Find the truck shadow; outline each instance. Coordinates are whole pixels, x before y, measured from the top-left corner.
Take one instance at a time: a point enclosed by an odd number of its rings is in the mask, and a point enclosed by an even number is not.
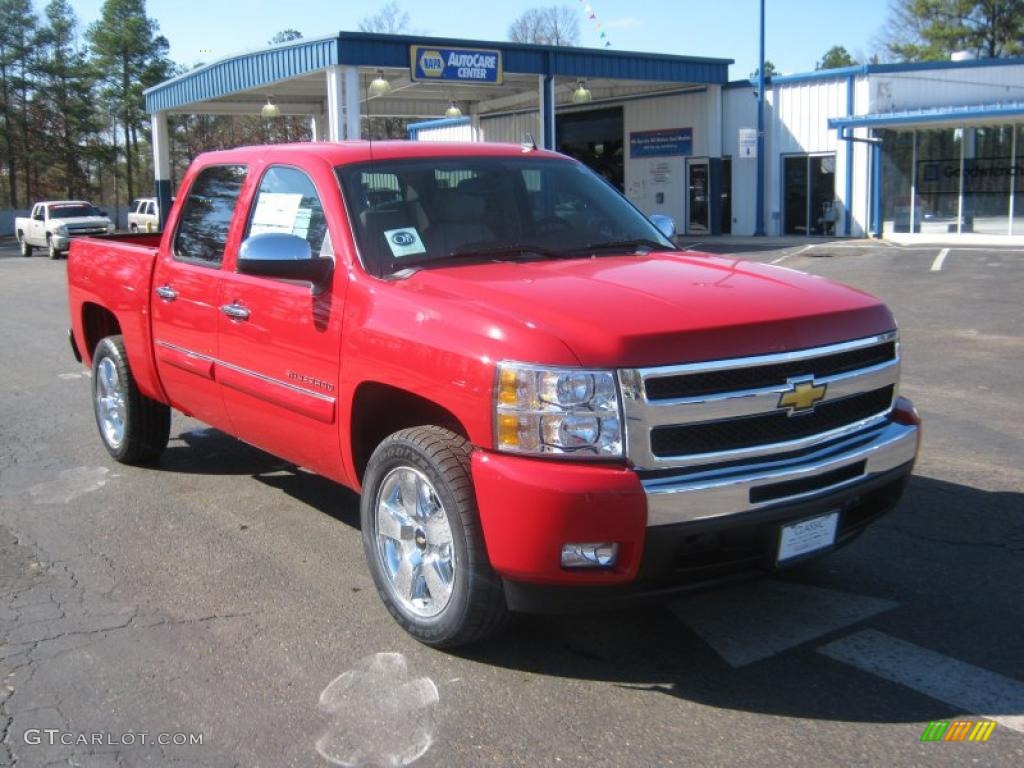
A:
[[[156,465],[151,468],[161,471],[195,474],[251,476],[263,484],[284,492],[301,502],[355,529],[359,529],[359,495],[326,478],[301,469],[292,464],[209,426],[184,432],[174,437]]]
[[[850,546],[801,569],[768,580],[837,596],[863,596],[891,601],[896,606],[862,621],[839,627],[761,660],[733,668],[687,623],[692,606],[716,592],[706,591],[608,612],[567,615],[520,615],[501,634],[482,644],[451,652],[466,661],[551,677],[599,682],[654,695],[673,697],[718,708],[804,718],[855,722],[920,723],[970,714],[820,654],[818,648],[867,628],[1016,680],[1024,680],[1024,656],[1019,643],[1024,614],[1019,598],[1024,562],[1024,493],[990,491],[915,475],[898,509],[872,527]],[[182,433],[172,443],[156,468],[164,471],[249,476],[353,528],[359,530],[359,496],[327,479],[314,475],[211,428]],[[739,610],[727,618],[727,629],[740,638],[779,628],[762,626]],[[1024,714],[1023,705],[1000,714]]]
[[[866,620],[840,626],[761,660],[733,668],[687,623],[701,600],[705,614],[714,590],[618,611],[574,616],[521,616],[501,635],[486,644],[455,653],[468,660],[546,676],[592,681],[726,709],[814,719],[865,722],[926,722],[971,714],[818,653],[820,647],[867,629],[1020,681],[1024,679],[1024,655],[1019,641],[1024,614],[1018,597],[1024,563],[1024,493],[997,493],[929,478],[915,477],[900,507],[848,547],[787,576],[769,577],[798,596],[802,587],[819,599],[826,590],[840,601],[847,596],[865,596],[892,601],[897,605]],[[749,637],[780,631],[779,627],[758,624],[763,610],[716,617],[720,636]],[[991,716],[1024,714],[1024,702],[1006,702],[1009,708]],[[728,589],[754,593],[756,584],[746,583]]]

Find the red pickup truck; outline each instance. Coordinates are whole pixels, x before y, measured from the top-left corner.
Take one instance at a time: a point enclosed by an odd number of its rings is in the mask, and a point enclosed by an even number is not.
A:
[[[75,354],[92,368],[93,401],[101,439],[114,459],[132,464],[155,461],[167,444],[172,407],[361,493],[362,535],[369,567],[383,601],[400,625],[425,644],[454,647],[495,632],[510,611],[561,608],[660,593],[801,562],[847,542],[898,501],[917,455],[920,421],[912,405],[898,394],[899,342],[893,316],[872,296],[788,269],[681,250],[613,188],[581,164],[558,154],[513,145],[350,142],[247,148],[201,155],[186,174],[163,234],[75,239],[68,264],[71,341]]]

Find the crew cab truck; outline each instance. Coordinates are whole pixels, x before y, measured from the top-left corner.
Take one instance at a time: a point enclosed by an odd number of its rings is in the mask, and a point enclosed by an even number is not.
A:
[[[245,148],[201,155],[187,172],[163,234],[75,240],[68,266],[72,346],[92,371],[92,394],[100,437],[113,458],[130,464],[157,461],[168,440],[172,408],[360,492],[362,535],[367,561],[381,598],[399,624],[426,644],[454,647],[495,632],[511,610],[549,610],[657,593],[801,562],[845,543],[897,503],[918,453],[919,417],[898,391],[900,348],[894,318],[883,304],[867,294],[789,269],[679,250],[645,217],[586,166],[558,154],[513,145],[344,142]]]
[[[22,256],[30,257],[35,247],[46,248],[51,259],[56,259],[66,252],[73,238],[88,235],[106,234],[114,231],[115,227],[109,218],[91,203],[77,200],[39,202],[34,205],[29,217],[17,217],[15,221],[15,231]]]

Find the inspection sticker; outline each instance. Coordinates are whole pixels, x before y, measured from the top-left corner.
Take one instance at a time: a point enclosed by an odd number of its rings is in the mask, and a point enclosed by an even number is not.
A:
[[[398,258],[425,253],[426,249],[415,227],[402,228],[383,231],[394,258]]]

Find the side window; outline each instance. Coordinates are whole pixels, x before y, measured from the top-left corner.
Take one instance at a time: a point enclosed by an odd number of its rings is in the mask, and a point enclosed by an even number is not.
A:
[[[326,242],[328,231],[322,204],[312,181],[304,172],[294,168],[283,166],[271,166],[263,177],[254,204],[246,236],[270,232],[293,234],[309,242],[312,258],[329,257],[334,254]]]
[[[179,260],[217,267],[222,261],[228,232],[236,203],[247,172],[246,166],[224,165],[208,167],[202,170],[191,185],[183,208],[174,242],[174,257]]]
[[[149,202],[146,207],[145,213],[149,215],[155,215],[155,203]]]

